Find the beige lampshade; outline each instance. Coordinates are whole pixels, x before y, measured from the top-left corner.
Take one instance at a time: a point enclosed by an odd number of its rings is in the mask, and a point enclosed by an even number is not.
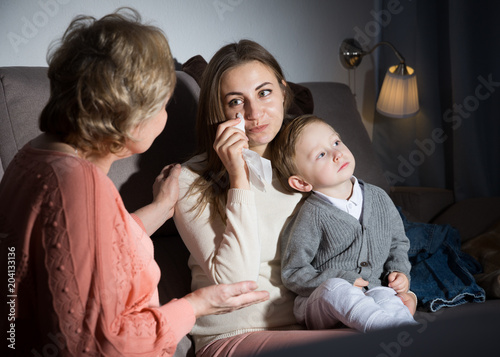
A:
[[[389,68],[386,74],[377,103],[376,109],[380,113],[386,116],[396,118],[404,118],[416,115],[419,110],[417,83],[415,72],[412,68],[407,66],[395,65]],[[405,66],[407,70],[403,70]]]

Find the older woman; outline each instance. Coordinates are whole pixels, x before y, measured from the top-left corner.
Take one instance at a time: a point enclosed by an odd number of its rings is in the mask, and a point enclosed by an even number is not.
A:
[[[165,305],[159,306],[157,287],[160,271],[153,258],[153,247],[149,236],[171,216],[178,196],[179,165],[166,166],[155,181],[153,202],[132,215],[127,212],[117,190],[107,175],[112,163],[122,158],[146,151],[167,122],[166,104],[173,91],[176,79],[172,58],[167,41],[159,29],[141,24],[139,15],[131,10],[123,10],[98,20],[88,17],[78,17],[69,26],[60,44],[49,56],[50,98],[40,117],[41,135],[22,148],[6,171],[0,186],[0,222],[3,248],[16,249],[16,336],[19,355],[58,355],[125,356],[134,355],[149,356],[172,355],[180,338],[190,331],[197,317],[214,313],[224,313],[267,299],[268,292],[256,291],[256,282],[248,281],[235,284],[206,287]]]

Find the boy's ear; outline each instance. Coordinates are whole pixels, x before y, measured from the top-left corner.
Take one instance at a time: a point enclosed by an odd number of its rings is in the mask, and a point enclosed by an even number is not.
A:
[[[296,175],[292,175],[288,180],[289,185],[294,189],[300,192],[308,192],[312,191],[313,187],[312,185],[308,183],[300,177]]]

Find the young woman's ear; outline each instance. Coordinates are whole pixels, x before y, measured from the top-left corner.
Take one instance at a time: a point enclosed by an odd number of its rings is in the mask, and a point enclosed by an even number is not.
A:
[[[313,189],[312,185],[308,183],[297,175],[292,175],[294,176],[289,177],[288,182],[290,186],[291,187],[296,190],[300,192],[309,192]]]

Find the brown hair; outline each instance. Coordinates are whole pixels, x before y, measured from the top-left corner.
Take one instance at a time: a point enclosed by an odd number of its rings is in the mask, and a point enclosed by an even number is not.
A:
[[[288,183],[288,178],[299,173],[295,164],[296,146],[298,139],[305,128],[310,124],[319,122],[327,124],[323,119],[311,114],[307,114],[288,121],[284,124],[282,129],[275,139],[272,149],[272,157],[271,159],[273,167],[276,170],[277,176],[283,188],[289,192],[296,192]]]
[[[215,214],[225,219],[225,204],[229,187],[229,178],[225,168],[213,147],[216,135],[217,126],[226,120],[222,104],[221,91],[221,79],[227,71],[240,65],[253,61],[257,61],[263,64],[274,73],[279,84],[284,93],[284,113],[288,109],[293,99],[293,95],[288,86],[284,84],[285,80],[281,67],[274,57],[262,46],[252,40],[241,40],[241,41],[224,46],[215,54],[208,64],[203,74],[200,87],[200,96],[197,117],[196,131],[198,141],[197,154],[207,153],[206,164],[200,171],[193,168],[200,176],[189,189],[188,194],[200,193],[199,200],[193,209],[199,209],[199,213],[210,203]]]
[[[120,151],[128,140],[132,140],[131,131],[160,110],[167,96],[173,92],[176,80],[174,64],[168,43],[162,31],[156,27],[142,24],[140,15],[134,10],[129,8],[121,8],[114,13],[97,20],[93,17],[79,16],[72,21],[62,38],[58,47],[49,50],[48,57],[49,68],[48,73],[51,89],[49,101],[41,113],[39,126],[43,132],[54,134],[62,141],[71,145],[88,154],[103,155]]]

